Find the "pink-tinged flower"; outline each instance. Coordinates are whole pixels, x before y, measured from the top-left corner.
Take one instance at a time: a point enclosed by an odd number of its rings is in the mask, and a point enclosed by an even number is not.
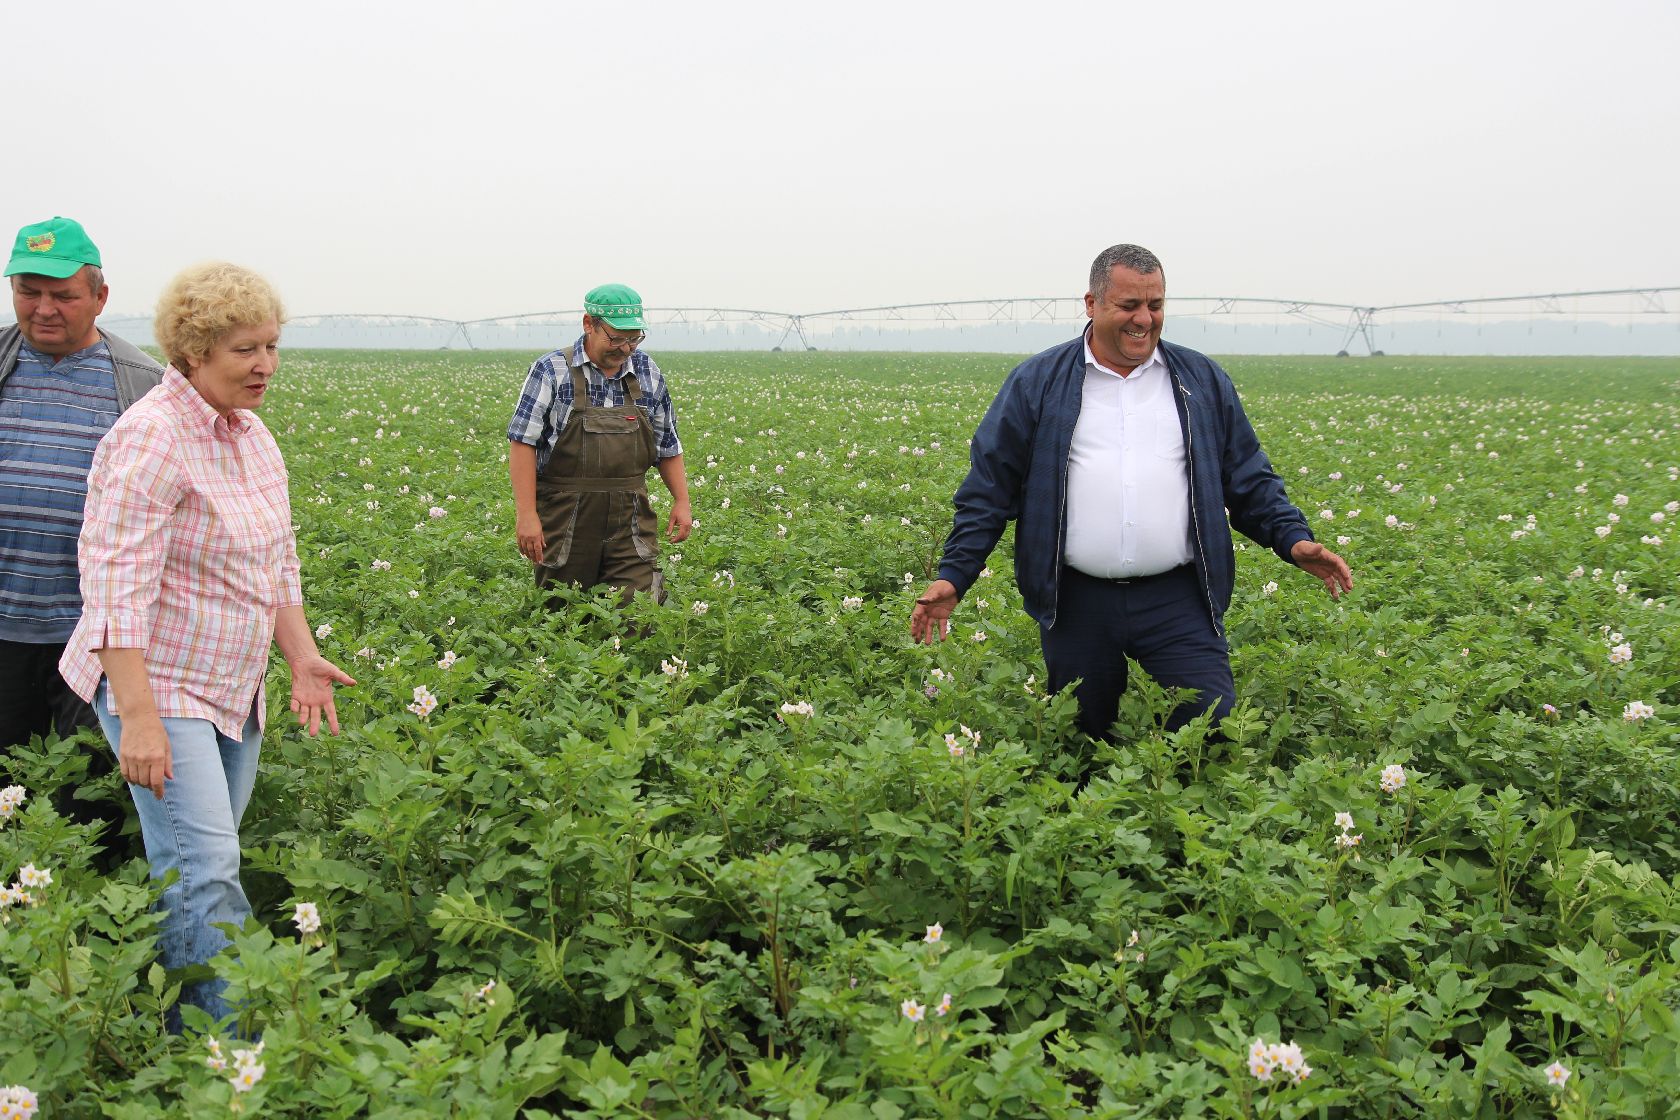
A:
[[[415,687],[413,694],[414,699],[412,703],[407,706],[408,710],[423,718],[427,718],[438,705],[437,699],[425,685]]]
[[[1564,1087],[1573,1073],[1560,1062],[1555,1061],[1543,1070],[1549,1086],[1560,1089]]]
[[[914,1023],[923,1021],[926,1010],[925,1006],[912,999],[907,999],[901,1002],[901,1012],[903,1017]]]
[[[26,1087],[21,1085],[0,1086],[0,1120],[31,1120],[39,1106],[37,1095]]]
[[[1298,1074],[1307,1066],[1299,1045],[1292,1042],[1287,1044],[1281,1043],[1269,1049],[1277,1070],[1295,1080],[1299,1080]]]
[[[1542,704],[1542,711],[1547,718],[1553,720],[1560,718],[1560,713],[1558,708],[1550,703]]]
[[[1314,1071],[1306,1062],[1299,1046],[1295,1042],[1268,1044],[1263,1039],[1257,1037],[1250,1047],[1248,1053],[1248,1065],[1251,1075],[1261,1082],[1271,1082],[1275,1073],[1297,1084],[1303,1082]]]
[[[945,992],[942,997],[941,1001],[934,1008],[936,1016],[942,1017],[946,1016],[950,1011],[952,1007],[953,995],[949,992]]]
[[[937,922],[926,927],[926,932],[924,938],[924,942],[931,944],[940,942],[942,940],[944,931],[942,925]]]
[[[428,512],[428,516],[433,519],[441,519],[447,516],[447,509],[437,506],[432,506]]]

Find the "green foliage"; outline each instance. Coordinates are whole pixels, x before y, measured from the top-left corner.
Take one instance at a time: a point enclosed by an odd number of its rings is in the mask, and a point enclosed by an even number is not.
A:
[[[668,605],[570,591],[548,610],[513,547],[502,431],[528,355],[291,354],[264,415],[287,453],[311,622],[332,627],[319,644],[361,681],[339,695],[342,737],[307,740],[288,719],[284,667],[276,663],[262,773],[242,831],[254,921],[214,965],[244,1009],[237,1023],[216,1025],[226,1069],[197,1034],[171,1039],[161,1025],[181,982],[153,964],[155,890],[138,864],[96,875],[90,839],[52,810],[55,789],[81,780],[85,742],[45,742],[3,762],[31,797],[0,829],[0,881],[49,867],[53,883],[0,913],[0,1084],[29,1084],[52,1116],[210,1115],[230,1109],[295,1116],[1366,1117],[1666,1116],[1679,1078],[1680,646],[1675,637],[1680,378],[1673,362],[1241,360],[1231,367],[1267,447],[1317,533],[1353,563],[1357,589],[1339,604],[1259,547],[1239,551],[1237,601],[1227,621],[1243,703],[1222,726],[1161,730],[1174,698],[1136,673],[1113,748],[1079,740],[1070,697],[1043,695],[1037,635],[1010,580],[1008,538],[935,649],[908,645],[909,603],[934,571],[972,429],[1011,362],[990,356],[668,355],[700,530],[667,554]],[[1248,1067],[1255,1039],[1298,1044],[1312,1074],[1260,1081]],[[260,1033],[262,1078],[240,1093],[231,1054]],[[290,918],[300,901],[318,906],[324,928],[301,936]],[[408,709],[418,686],[439,699],[426,717]]]

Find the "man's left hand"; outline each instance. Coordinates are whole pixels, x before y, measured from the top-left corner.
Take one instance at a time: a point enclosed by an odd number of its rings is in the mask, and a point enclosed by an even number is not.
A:
[[[299,724],[313,737],[317,736],[324,716],[331,734],[339,734],[339,725],[334,704],[334,683],[352,686],[357,684],[352,677],[319,654],[301,657],[290,665],[292,679],[290,709],[297,714]]]
[[[687,539],[693,528],[692,510],[690,501],[685,498],[673,501],[667,527],[668,537],[672,543],[679,543]]]
[[[1329,550],[1316,541],[1303,540],[1296,543],[1291,550],[1291,559],[1299,567],[1321,580],[1333,599],[1339,598],[1342,593],[1351,590],[1353,583],[1349,566],[1339,555]]]

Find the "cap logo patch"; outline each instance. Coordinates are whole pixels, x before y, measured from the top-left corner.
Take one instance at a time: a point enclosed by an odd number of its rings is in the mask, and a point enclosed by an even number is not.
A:
[[[26,247],[28,251],[39,253],[51,252],[56,243],[56,237],[51,231],[37,235],[26,237]]]

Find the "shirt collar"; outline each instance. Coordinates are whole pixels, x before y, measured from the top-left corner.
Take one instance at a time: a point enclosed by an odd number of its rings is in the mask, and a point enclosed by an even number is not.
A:
[[[224,432],[232,438],[240,438],[251,428],[253,417],[247,410],[235,409],[231,418],[225,418],[208,403],[186,377],[170,364],[165,370],[162,381],[163,390],[174,400],[178,402],[176,407],[187,414],[190,421],[206,429],[213,436]]]
[[[1130,380],[1140,375],[1147,375],[1158,369],[1165,369],[1158,344],[1149,357],[1122,379]],[[1084,360],[1087,368],[1095,367],[1099,371],[1118,377],[1122,375],[1099,362],[1096,358],[1090,344],[1090,330],[1088,326],[1084,333]]]
[[[19,347],[20,355],[50,367],[60,362],[69,361],[74,362],[108,356],[109,349],[102,335],[90,346],[61,357],[55,357],[35,350],[27,341],[20,338]]]
[[[580,336],[574,344],[572,350],[572,360],[574,367],[592,369],[604,380],[615,380],[629,373],[637,373],[637,361],[640,351],[633,351],[617,374],[609,376],[591,361],[584,346],[584,336]]]

